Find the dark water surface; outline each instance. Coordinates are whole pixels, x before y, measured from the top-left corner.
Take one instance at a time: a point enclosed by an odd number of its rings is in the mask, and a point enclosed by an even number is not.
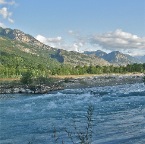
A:
[[[85,128],[86,116],[87,109],[90,104],[94,106],[93,119],[93,144],[145,144],[145,87],[142,82],[141,84],[132,84],[113,86],[99,87],[80,89],[68,89],[56,92],[50,94],[40,95],[0,95],[0,144],[26,144],[30,143],[39,144],[49,144],[54,143],[53,132],[55,126],[57,133],[56,133],[59,138],[58,143],[63,140],[66,144],[71,144],[70,139],[68,139],[67,134],[64,129],[66,129],[70,131],[74,131],[74,122],[78,131],[83,131]]]

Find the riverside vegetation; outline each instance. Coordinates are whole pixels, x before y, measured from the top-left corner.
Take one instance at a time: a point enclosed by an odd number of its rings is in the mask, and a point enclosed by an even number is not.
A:
[[[26,89],[30,92],[33,91],[33,93],[46,92],[48,91],[48,89],[52,90],[59,87],[60,83],[58,79],[52,79],[51,76],[62,75],[75,75],[96,74],[108,74],[113,73],[117,74],[136,73],[145,73],[145,63],[136,63],[132,64],[132,62],[127,61],[126,65],[114,65],[103,59],[93,55],[89,56],[89,55],[71,51],[69,53],[68,51],[50,47],[42,43],[37,40],[32,36],[21,31],[16,29],[13,30],[8,28],[4,29],[5,28],[0,27],[0,79],[4,80],[5,79],[15,79],[18,81],[9,83],[5,82],[1,82],[0,88],[4,89],[7,88],[14,93],[18,91],[21,92],[25,91]],[[117,60],[121,56],[120,54],[116,58]],[[16,86],[19,86],[18,90]],[[25,90],[22,88],[25,87]]]
[[[89,55],[71,51],[69,53],[68,51],[55,48],[53,48],[38,41],[34,37],[19,30],[15,29],[13,30],[8,28],[4,29],[5,28],[0,27],[0,79],[10,79],[8,78],[21,79],[26,78],[25,73],[29,79],[31,77],[29,81],[29,85],[39,85],[39,79],[43,79],[45,78],[53,84],[51,78],[51,82],[49,76],[60,75],[74,75],[97,74],[106,74],[115,73],[115,74],[119,73],[123,74],[128,73],[145,73],[145,63],[136,63],[132,64],[131,62],[126,63],[126,65],[114,65],[103,59],[96,56]],[[46,81],[42,80],[41,84],[47,85]],[[28,85],[22,79],[21,84]]]
[[[46,77],[41,76],[37,77],[34,77],[32,72],[30,71],[26,71],[28,72],[23,73],[20,79],[21,80],[6,81],[2,81],[1,84],[0,89],[0,93],[28,93],[39,94],[48,93],[50,91],[58,90],[62,89],[62,86],[61,81],[56,78]]]
[[[13,62],[11,66],[10,66],[8,62],[7,65],[3,65],[3,68],[1,68],[0,78],[4,78],[8,79],[10,78],[14,78],[18,79],[16,81],[8,82],[5,81],[1,83],[0,89],[0,93],[32,93],[36,94],[41,93],[48,93],[49,91],[63,89],[63,82],[67,83],[68,79],[67,78],[63,80],[61,79],[52,77],[52,76],[65,75],[76,75],[95,74],[109,74],[113,73],[118,74],[137,73],[145,73],[145,64],[135,64],[124,66],[115,66],[117,67],[111,66],[84,66],[73,66],[63,65],[55,67],[51,70],[42,65],[36,65],[38,66],[33,65],[30,67],[25,65],[17,66],[17,63]],[[144,80],[145,82],[145,77]]]

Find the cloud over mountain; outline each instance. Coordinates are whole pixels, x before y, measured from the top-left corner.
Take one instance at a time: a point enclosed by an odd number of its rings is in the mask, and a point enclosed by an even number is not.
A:
[[[5,28],[6,26],[2,23],[0,21],[0,27]]]
[[[36,38],[38,40],[45,43],[49,43],[49,42],[53,43],[57,43],[61,41],[62,39],[63,38],[59,36],[55,38],[47,38],[41,35],[37,35]]]
[[[44,43],[53,47],[61,48],[67,50],[80,51],[80,52],[88,50],[94,50],[94,51],[99,49],[108,52],[115,51],[117,50],[124,53],[134,55],[144,55],[145,53],[145,37],[140,37],[136,35],[126,32],[125,32],[120,29],[118,29],[113,32],[109,32],[101,34],[92,35],[86,36],[82,36],[81,34],[77,33],[72,30],[68,31],[70,37],[73,37],[73,41],[71,43],[67,43],[67,40],[62,39],[62,37],[61,36],[54,38],[47,38],[41,35],[37,35],[35,38],[43,43]]]
[[[47,38],[41,35],[37,35],[35,38],[41,42],[45,44],[49,45],[53,47],[58,47],[56,46],[60,45],[61,41],[62,41],[62,37],[59,36],[54,38]]]
[[[145,37],[142,38],[137,36],[138,35],[134,35],[130,33],[125,32],[120,29],[115,30],[117,31],[111,32],[110,32],[99,35],[91,36],[93,37],[89,38],[90,44],[99,44],[102,48],[112,50],[123,50],[128,51],[126,50],[130,51],[133,50],[134,52],[134,50],[145,51]]]
[[[79,51],[79,48],[83,46],[83,43],[81,42],[74,42],[70,44],[69,44],[65,41],[63,40],[61,36],[59,36],[52,38],[47,38],[41,35],[37,35],[35,38],[41,42],[52,47],[57,48],[64,49],[70,51]]]

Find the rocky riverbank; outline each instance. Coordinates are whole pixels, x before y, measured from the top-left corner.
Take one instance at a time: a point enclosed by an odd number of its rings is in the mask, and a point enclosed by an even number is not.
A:
[[[67,83],[64,83],[64,87],[67,88],[83,88],[87,87],[104,86],[109,86],[125,84],[142,83],[143,81],[144,74],[121,74],[123,75],[119,74],[120,75],[116,74],[107,74],[109,75],[105,74],[107,75],[96,75],[89,77],[91,76],[83,77],[83,76],[81,77],[69,79]]]
[[[43,85],[21,85],[1,84],[0,87],[0,94],[14,94],[18,93],[35,94],[43,94],[51,92],[49,91],[63,90],[61,89],[83,88],[87,87],[104,86],[110,86],[123,84],[142,83],[143,81],[144,74],[132,74],[118,75],[110,74],[108,75],[100,75],[76,77],[62,78],[59,79],[59,82],[48,86],[48,85],[41,84]]]
[[[38,85],[34,86],[30,85],[31,86],[27,85],[19,85],[15,86],[9,85],[1,85],[0,88],[0,94],[14,94],[19,93],[34,94],[42,94],[49,93],[51,91],[62,90],[63,88],[62,86],[56,85],[49,86],[45,85]]]

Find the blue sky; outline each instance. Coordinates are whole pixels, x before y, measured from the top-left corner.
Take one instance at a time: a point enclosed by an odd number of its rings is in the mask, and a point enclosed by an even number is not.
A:
[[[145,0],[40,0],[0,0],[0,25],[4,27],[8,27],[22,30],[23,31],[32,35],[42,42],[51,46],[61,48],[68,50],[84,51],[85,50],[95,50],[100,49],[109,52],[113,50],[118,50],[122,52],[131,54],[136,55],[145,54]]]

